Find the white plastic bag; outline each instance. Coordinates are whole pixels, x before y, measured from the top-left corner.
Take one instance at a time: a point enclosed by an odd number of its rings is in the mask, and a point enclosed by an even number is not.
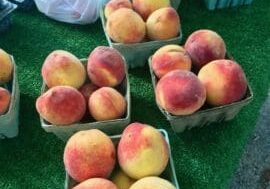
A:
[[[35,2],[40,12],[44,13],[44,14],[53,19],[64,22],[78,24],[87,24],[95,22],[98,18],[99,16],[99,12],[103,5],[107,3],[108,0],[35,0]]]

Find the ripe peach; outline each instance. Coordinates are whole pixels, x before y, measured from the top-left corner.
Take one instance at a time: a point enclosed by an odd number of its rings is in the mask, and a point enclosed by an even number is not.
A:
[[[112,182],[106,179],[102,178],[92,178],[90,179],[89,179],[81,183],[73,188],[74,189],[118,189]]]
[[[8,53],[7,53],[2,49],[0,49],[0,84],[2,84],[8,82],[11,78],[12,77],[13,65],[10,57]]]
[[[115,49],[110,47],[100,46],[94,49],[89,56],[87,68],[88,74],[89,77],[94,84],[100,87],[113,87],[120,84],[124,78],[125,76],[125,62],[120,53]]]
[[[87,104],[92,93],[98,89],[98,87],[92,83],[85,83],[81,88],[80,86],[79,90],[84,97],[86,101]]]
[[[40,96],[36,101],[36,108],[39,114],[46,120],[52,124],[59,125],[68,125],[80,121],[83,116],[86,110],[86,105],[85,100],[83,96],[79,91],[72,87],[68,86],[55,86],[57,87],[53,87]]]
[[[71,86],[77,88],[81,87],[84,83],[86,78],[86,70],[85,70],[83,65],[77,57],[76,57],[72,54],[66,51],[60,50],[55,50],[47,56],[42,67],[42,75],[43,79],[48,87],[50,88],[54,86],[64,85]]]
[[[146,32],[146,28],[145,23],[141,17],[134,11],[130,9],[126,8],[121,8],[115,11],[108,17],[106,25],[106,31],[112,40],[119,43],[135,43],[140,42],[144,39]]]
[[[80,182],[84,181],[90,178],[95,178],[99,177],[101,178],[105,178],[109,177],[115,165],[116,158],[115,155],[115,148],[113,143],[111,139],[104,133],[96,129],[80,131],[71,136],[67,142],[64,151],[64,164],[67,172],[75,181]]]
[[[168,145],[161,133],[157,130],[151,126],[139,123],[134,123],[129,125],[124,131],[120,140],[118,147],[118,158],[119,164],[124,172],[130,177],[135,179],[139,179],[147,176],[160,175],[165,169],[167,165],[169,157]]]
[[[188,54],[185,49],[178,45],[166,45],[157,50],[154,54],[152,58],[152,63],[151,63],[153,71],[154,71],[155,75],[159,78],[163,77],[165,74],[173,70],[179,69],[183,70],[187,70],[190,71],[192,63],[190,58]]]
[[[116,10],[120,8],[127,8],[132,9],[132,5],[130,1],[128,0],[111,0],[106,4],[104,12],[106,18],[108,18],[111,14],[112,13]]]
[[[11,94],[10,93],[7,89],[0,87],[0,115],[4,114],[7,110],[8,110],[11,98]]]
[[[170,5],[170,0],[154,0],[156,1],[150,0],[134,0],[132,1],[134,10],[140,14],[144,20],[147,20],[148,16],[154,11],[164,7],[169,7]]]
[[[206,91],[203,85],[197,77],[196,75],[189,71],[175,70],[170,72],[160,79],[157,85],[155,90],[156,98],[156,103],[164,109],[170,113],[174,115],[186,115],[191,114],[200,108],[204,104],[206,97]]]
[[[146,177],[139,180],[133,184],[130,188],[131,189],[176,189],[176,188],[173,184],[166,180],[159,177],[156,177],[152,176],[150,177]]]
[[[195,68],[198,70],[204,65],[210,62],[211,61],[218,59],[224,59],[225,57],[226,51],[226,47],[224,42],[220,35],[213,31],[203,29],[205,30],[198,30],[192,33],[188,38],[184,46],[191,58]]]
[[[121,117],[125,113],[126,107],[126,102],[124,97],[116,90],[112,88],[108,87],[102,87],[91,94],[89,101],[89,109],[90,113],[93,117],[95,119],[99,121],[116,119]]]
[[[135,182],[135,180],[131,178],[127,175],[120,169],[113,175],[113,176],[111,180],[112,180],[112,181],[118,188],[119,189],[129,189],[131,185]]]
[[[148,17],[146,24],[147,31],[147,35],[150,39],[155,40],[164,40],[169,39],[175,37],[179,34],[180,28],[180,19],[175,9],[171,7],[165,7],[167,8],[162,8],[155,11]]]
[[[209,63],[202,68],[199,73],[198,76],[201,81],[204,85],[206,89],[207,95],[207,102],[211,105],[216,106],[223,105],[235,102],[243,98],[246,93],[247,87],[247,82],[245,74],[240,65],[235,62],[231,60],[227,60],[223,59],[224,60],[216,60]]]

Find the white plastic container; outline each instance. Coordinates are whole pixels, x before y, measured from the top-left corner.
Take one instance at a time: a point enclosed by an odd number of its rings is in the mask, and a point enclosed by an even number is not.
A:
[[[13,57],[11,56],[12,61],[13,65],[13,73],[12,80],[7,84],[8,88],[8,89],[11,93],[11,99],[9,109],[6,113],[0,116],[0,139],[11,138],[15,137],[18,135],[19,129],[18,127],[19,123],[19,105],[20,97],[19,86],[18,82],[17,75],[16,65]]]

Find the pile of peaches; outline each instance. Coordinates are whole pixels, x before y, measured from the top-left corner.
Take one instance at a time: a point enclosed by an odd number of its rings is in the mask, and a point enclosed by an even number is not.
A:
[[[0,116],[4,114],[8,111],[10,105],[11,97],[10,91],[7,88],[7,83],[12,79],[13,71],[13,64],[9,54],[2,49],[0,49],[0,89]]]
[[[175,9],[170,6],[170,0],[160,0],[156,1],[148,0],[132,0],[132,2],[129,0],[110,0],[106,5],[104,10],[104,14],[107,20],[106,25],[106,31],[109,36],[114,42],[123,43],[136,43],[141,42],[145,40],[164,40],[176,37],[179,35],[180,27],[180,19],[178,14]]]
[[[67,142],[64,151],[64,162],[65,168],[68,174],[78,184],[72,189],[87,189],[85,188],[105,189],[177,189],[170,181],[160,177],[166,168],[170,157],[169,146],[165,138],[158,130],[151,126],[139,123],[132,123],[126,127],[121,136],[114,141],[104,133],[96,129],[80,131],[71,136]]]
[[[155,89],[156,103],[162,108],[173,115],[188,115],[193,113],[200,109],[205,104],[212,107],[224,105],[239,101],[245,96],[247,89],[247,80],[244,72],[240,65],[233,60],[226,59],[226,47],[223,38],[215,32],[210,30],[198,30],[190,35],[183,47],[176,45],[167,45],[158,49],[150,59],[150,66],[153,71],[157,81]]]
[[[125,63],[124,59],[118,51],[112,48],[103,46],[99,46],[90,53],[88,60],[85,60],[85,64],[74,55],[66,51],[60,50],[56,50],[50,53],[45,60],[42,67],[42,78],[48,89],[36,100],[36,108],[41,117],[53,125],[69,125],[84,120],[82,119],[101,121],[117,119],[122,117],[126,111],[127,102],[123,95],[117,88],[122,82],[126,76]]]

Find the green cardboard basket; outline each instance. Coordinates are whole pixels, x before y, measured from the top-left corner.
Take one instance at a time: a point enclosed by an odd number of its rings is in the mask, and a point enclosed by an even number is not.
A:
[[[222,9],[223,8],[235,7],[245,5],[249,5],[254,1],[252,0],[204,0],[205,3],[207,8],[210,10]]]
[[[165,179],[169,181],[174,185],[176,189],[180,189],[177,178],[175,170],[174,162],[172,157],[170,145],[169,139],[168,135],[166,131],[162,129],[157,129],[161,132],[165,139],[168,145],[169,149],[169,161],[167,166],[165,170],[160,176],[160,177]],[[77,185],[78,183],[71,178],[66,171],[66,178],[64,188],[67,189],[71,189]],[[121,135],[110,136],[116,147],[121,137]]]
[[[127,103],[127,106],[125,115],[121,118],[113,120],[101,121],[97,121],[86,123],[75,123],[67,126],[55,125],[52,124],[43,119],[40,115],[40,118],[41,126],[46,132],[53,133],[59,138],[64,141],[67,141],[69,137],[73,135],[77,131],[93,129],[98,129],[104,132],[109,135],[113,135],[120,134],[124,129],[130,122],[131,107],[130,94],[130,88],[128,76],[127,67],[126,68],[126,75],[124,79],[120,85],[119,86],[120,93],[124,96]],[[42,94],[49,89],[43,81],[43,85],[41,90],[41,94]],[[87,63],[87,59],[81,59],[82,63],[85,64]]]
[[[126,61],[127,64],[129,68],[133,68],[140,67],[144,66],[147,61],[148,57],[153,54],[156,50],[165,45],[170,44],[180,44],[182,40],[182,31],[180,27],[180,31],[177,37],[166,40],[147,41],[138,43],[126,44],[113,42],[109,36],[106,31],[106,18],[105,18],[103,8],[101,8],[100,13],[100,15],[104,32],[108,43],[109,45],[110,46],[116,49],[125,57]],[[176,6],[180,4],[180,1],[175,1],[173,4]]]
[[[202,108],[197,111],[194,113],[189,115],[177,116],[171,114],[162,108],[157,104],[158,107],[162,113],[170,123],[170,124],[172,128],[176,133],[180,133],[186,130],[186,129],[190,129],[194,127],[202,127],[210,124],[214,122],[219,122],[232,120],[240,111],[243,107],[247,105],[252,101],[253,97],[253,93],[251,88],[249,84],[248,85],[246,95],[239,101],[226,105],[221,106],[213,107]],[[155,75],[152,69],[151,62],[151,58],[153,57],[150,57],[148,62],[153,86],[154,90],[158,81],[158,79]]]
[[[9,57],[11,58],[13,65],[13,73],[12,80],[7,84],[8,88],[11,93],[11,98],[10,102],[9,109],[6,113],[0,116],[0,139],[11,138],[15,137],[18,135],[19,129],[18,127],[19,123],[19,110],[20,94],[18,81],[17,76],[17,70],[15,62],[13,57],[11,56]]]

